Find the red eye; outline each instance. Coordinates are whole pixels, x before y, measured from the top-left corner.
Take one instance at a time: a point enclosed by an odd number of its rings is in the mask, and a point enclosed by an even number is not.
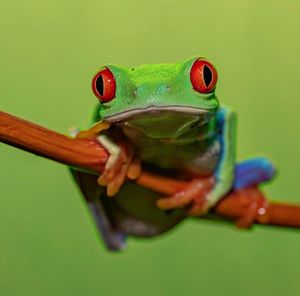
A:
[[[194,63],[191,69],[190,76],[191,82],[195,90],[201,93],[209,93],[213,91],[216,85],[217,79],[217,72],[213,65],[209,62],[203,59],[199,59],[194,62]]]
[[[107,102],[111,101],[115,96],[116,88],[116,84],[114,76],[111,71],[107,68],[105,68],[95,75],[95,76],[92,81],[92,87],[94,94],[98,97],[99,101],[104,103]]]

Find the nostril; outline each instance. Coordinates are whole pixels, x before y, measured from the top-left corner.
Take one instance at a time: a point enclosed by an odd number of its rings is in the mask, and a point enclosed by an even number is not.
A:
[[[171,89],[172,88],[168,85],[163,85],[165,84],[161,85],[158,87],[158,92],[163,93],[169,92]]]

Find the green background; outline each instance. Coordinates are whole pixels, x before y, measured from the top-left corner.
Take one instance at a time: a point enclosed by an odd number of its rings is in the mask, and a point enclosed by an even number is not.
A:
[[[198,1],[194,0],[176,1],[100,1],[32,0],[28,1],[1,1],[0,20],[1,41],[0,50],[0,110],[6,111],[61,132],[66,132],[69,127],[87,124],[96,100],[90,89],[90,79],[102,64],[109,62],[130,66],[146,63],[177,62],[198,54],[209,58],[216,66],[219,72],[218,95],[220,100],[238,110],[238,156],[239,160],[260,154],[270,157],[280,170],[276,180],[265,188],[266,194],[276,200],[300,202],[299,185],[299,149],[300,99],[298,90],[300,73],[299,13],[300,5],[298,0],[272,1],[228,1],[216,0]],[[157,239],[145,240],[130,239],[126,250],[118,255],[107,252],[99,239],[86,207],[64,166],[0,144],[0,295],[6,295],[213,295],[300,295],[300,231],[257,226],[251,231],[241,231],[229,225],[198,221],[187,221],[170,233]]]

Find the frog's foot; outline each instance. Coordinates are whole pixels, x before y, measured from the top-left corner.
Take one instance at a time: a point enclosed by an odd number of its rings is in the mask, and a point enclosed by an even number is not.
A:
[[[245,228],[250,228],[255,221],[259,221],[261,223],[266,223],[268,220],[267,210],[269,205],[266,199],[259,189],[255,186],[250,187],[234,191],[229,196],[237,201],[241,204],[243,213],[235,222],[238,227]]]
[[[109,157],[107,161],[103,172],[98,179],[98,184],[102,186],[107,186],[107,196],[114,196],[119,190],[122,185],[125,181],[127,177],[132,180],[138,178],[141,172],[141,168],[140,161],[134,157],[134,152],[132,148],[128,145],[124,143],[115,144],[105,135],[101,135],[96,138],[104,147],[109,153]]]
[[[157,200],[157,206],[161,209],[166,210],[178,208],[186,208],[187,214],[190,215],[201,215],[206,213],[209,209],[209,204],[207,198],[207,196],[214,184],[214,178],[208,178],[204,179],[195,179],[190,182],[188,186],[184,190],[180,191],[169,197],[164,197]]]

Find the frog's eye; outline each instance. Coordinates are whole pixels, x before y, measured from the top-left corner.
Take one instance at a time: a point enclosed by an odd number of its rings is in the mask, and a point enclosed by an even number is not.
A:
[[[190,76],[191,82],[195,90],[201,93],[209,93],[213,91],[216,85],[217,79],[217,72],[213,65],[211,63],[204,59],[197,59],[194,63],[191,69]]]
[[[116,84],[114,76],[110,70],[106,67],[98,73],[95,76],[92,81],[92,87],[94,94],[98,97],[99,101],[104,103],[107,102],[111,101],[115,96],[116,88]]]

